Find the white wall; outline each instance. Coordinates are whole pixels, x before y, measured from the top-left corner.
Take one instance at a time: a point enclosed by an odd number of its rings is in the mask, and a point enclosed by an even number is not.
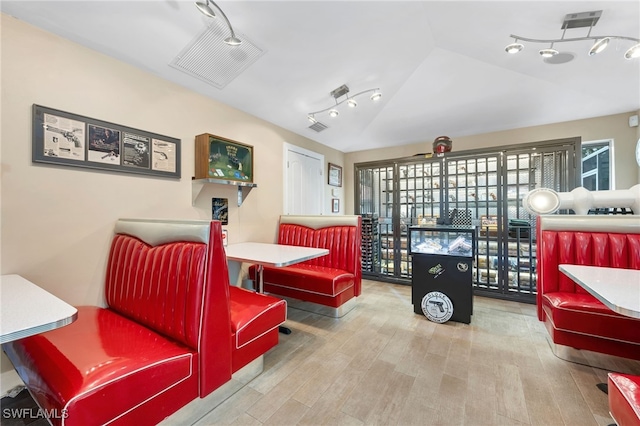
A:
[[[43,31],[3,14],[0,21],[2,39],[1,62],[1,127],[0,160],[1,168],[0,265],[2,274],[20,274],[71,304],[101,304],[105,262],[115,220],[121,217],[145,217],[211,219],[211,197],[227,197],[230,204],[229,242],[247,241],[274,241],[278,216],[282,213],[282,169],[284,141],[321,153],[327,162],[343,164],[343,154],[118,61]],[[182,143],[182,179],[175,180],[31,163],[31,128],[33,103],[44,106],[180,139]],[[237,208],[237,187],[214,185],[205,188],[192,207],[192,177],[194,173],[194,137],[203,133],[212,133],[254,146],[256,188],[252,190],[241,208]],[[2,372],[11,369],[3,354]],[[331,187],[325,184],[325,199],[329,201]]]

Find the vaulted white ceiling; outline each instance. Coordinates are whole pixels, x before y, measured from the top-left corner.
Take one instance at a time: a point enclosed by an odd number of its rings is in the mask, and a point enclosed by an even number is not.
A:
[[[602,16],[590,35],[617,35],[640,38],[640,2],[634,1],[285,1],[218,1],[237,33],[263,52],[223,88],[218,88],[169,65],[197,37],[209,28],[220,33],[222,39],[228,35],[223,21],[203,16],[190,0],[146,1],[1,1],[2,12],[133,65],[328,146],[346,152],[429,141],[440,135],[456,137],[640,110],[640,59],[626,61],[622,55],[634,42],[614,40],[604,52],[590,57],[587,53],[592,43],[586,40],[554,45],[560,52],[575,54],[574,60],[563,64],[545,64],[537,51],[547,45],[528,43],[518,55],[505,54],[504,47],[512,41],[510,34],[539,39],[561,38],[561,25],[566,14],[602,10]],[[308,128],[307,113],[327,108],[336,102],[329,92],[345,83],[352,94],[378,86],[384,97],[375,104],[362,95],[355,110],[340,104],[340,115],[334,119],[323,113],[315,117],[329,128],[319,133]],[[248,61],[243,50],[220,44],[214,56],[203,55],[202,62],[213,67],[217,61]],[[566,38],[586,36],[587,29],[567,29]]]

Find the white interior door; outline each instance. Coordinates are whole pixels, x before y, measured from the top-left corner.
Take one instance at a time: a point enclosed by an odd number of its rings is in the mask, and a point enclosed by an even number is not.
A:
[[[295,214],[304,215],[323,214],[323,172],[324,156],[320,154],[289,144],[285,144],[285,167],[284,210],[285,214]]]

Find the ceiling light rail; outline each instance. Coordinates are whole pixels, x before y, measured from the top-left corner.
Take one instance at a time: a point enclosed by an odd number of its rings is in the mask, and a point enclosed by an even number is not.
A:
[[[517,41],[521,41],[537,43],[552,44],[564,42],[570,42],[591,40],[596,41],[588,53],[592,56],[603,51],[610,40],[618,39],[634,41],[637,43],[631,47],[625,52],[624,59],[632,59],[640,57],[640,39],[631,37],[610,35],[604,36],[596,36],[555,39],[538,39],[528,38],[516,35],[510,35],[510,37],[515,39],[515,42],[506,46],[505,51],[513,54],[517,53],[525,47]],[[542,49],[542,51],[547,50],[556,50],[554,49]]]
[[[319,121],[315,118],[315,114],[321,114],[327,112],[332,117],[337,117],[340,112],[335,108],[346,102],[350,108],[355,108],[358,104],[355,98],[368,93],[372,93],[370,97],[371,101],[377,101],[383,96],[379,88],[368,89],[357,93],[349,97],[349,89],[347,85],[343,85],[330,92],[330,95],[334,98],[335,104],[321,110],[306,114],[309,121],[314,124]],[[346,97],[339,102],[338,99],[343,96]]]
[[[505,51],[510,54],[515,54],[523,50],[524,46],[520,41],[535,43],[551,44],[548,48],[540,49],[539,54],[544,58],[549,58],[559,53],[556,49],[553,48],[554,44],[561,43],[581,41],[594,41],[594,43],[588,52],[588,56],[593,56],[603,51],[612,39],[625,40],[636,42],[624,53],[624,58],[629,60],[631,59],[640,58],[640,39],[632,37],[616,35],[610,35],[592,36],[591,31],[602,14],[602,11],[594,11],[581,13],[567,14],[561,28],[563,31],[561,38],[557,39],[539,39],[524,37],[512,34],[510,35],[515,41],[505,47]],[[566,29],[583,28],[589,27],[588,35],[580,37],[565,38]]]

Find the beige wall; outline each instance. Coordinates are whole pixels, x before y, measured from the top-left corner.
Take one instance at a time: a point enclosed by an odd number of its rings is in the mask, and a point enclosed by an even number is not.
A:
[[[2,14],[1,19],[2,48],[1,53],[1,226],[0,265],[2,274],[20,274],[73,305],[102,303],[101,293],[106,257],[115,220],[120,217],[145,217],[210,219],[211,197],[227,197],[230,203],[229,241],[274,241],[278,215],[282,214],[283,158],[283,143],[287,142],[323,154],[326,162],[343,165],[343,153],[319,144],[142,71]],[[182,143],[182,178],[178,180],[154,178],[135,175],[92,171],[77,168],[36,165],[31,163],[31,110],[33,103],[179,139]],[[255,181],[258,185],[238,209],[236,186],[208,185],[192,205],[192,177],[194,173],[194,137],[202,133],[212,133],[253,145],[255,152]],[[330,187],[325,184],[326,213],[330,212]],[[4,359],[2,371],[10,369]]]
[[[474,149],[566,138],[580,136],[583,141],[588,141],[610,139],[614,139],[615,173],[615,184],[617,189],[627,189],[640,182],[640,171],[635,159],[635,148],[636,142],[640,136],[640,128],[634,127],[629,127],[628,119],[631,115],[638,114],[638,110],[627,113],[582,120],[503,131],[457,138],[453,138],[453,151],[461,151]],[[354,212],[353,185],[354,164],[364,162],[412,156],[416,154],[432,152],[432,140],[423,143],[387,148],[354,152],[345,154],[345,180],[349,186],[345,189],[347,214]]]

